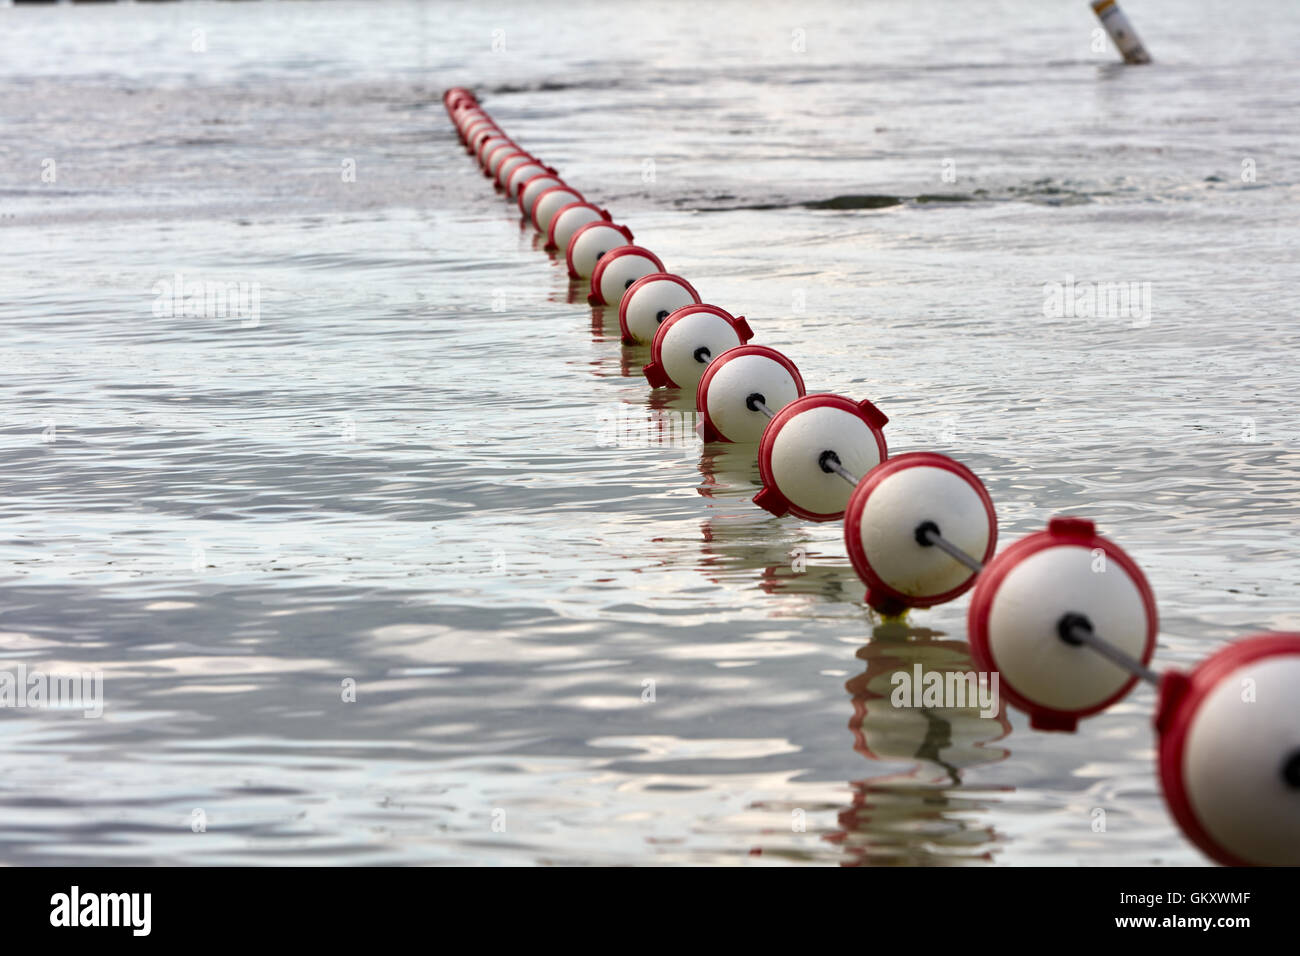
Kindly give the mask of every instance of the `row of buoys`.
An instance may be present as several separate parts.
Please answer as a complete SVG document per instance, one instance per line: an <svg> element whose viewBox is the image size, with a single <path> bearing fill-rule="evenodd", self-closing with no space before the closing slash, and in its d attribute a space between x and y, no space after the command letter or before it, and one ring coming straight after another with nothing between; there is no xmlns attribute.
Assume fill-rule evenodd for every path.
<svg viewBox="0 0 1300 956"><path fill-rule="evenodd" d="M831 394L808 394L797 366L778 350L748 343L753 334L746 319L703 301L690 281L667 271L657 254L633 243L633 234L508 136L465 88L444 93L444 103L467 149L557 255L562 249L571 278L588 282L590 304L617 309L624 344L650 344L651 360L643 369L650 386L694 390L704 440L756 443L763 488L753 500L772 513L821 522L844 518L846 547L854 568L867 585L866 603L885 615L947 602L974 588L967 620L973 656L981 671L996 672L1008 701L1029 714L1033 728L1065 731L1123 698L1140 679L1158 686L1159 775L1170 810L1184 831L1209 857L1226 864L1300 865L1300 712L1295 703L1300 681L1300 634L1255 635L1218 651L1188 674L1150 670L1158 627L1154 595L1137 563L1084 519L1061 518L996 554L997 518L987 489L967 467L947 456L926 452L889 456L883 430L889 419L871 403Z"/></svg>

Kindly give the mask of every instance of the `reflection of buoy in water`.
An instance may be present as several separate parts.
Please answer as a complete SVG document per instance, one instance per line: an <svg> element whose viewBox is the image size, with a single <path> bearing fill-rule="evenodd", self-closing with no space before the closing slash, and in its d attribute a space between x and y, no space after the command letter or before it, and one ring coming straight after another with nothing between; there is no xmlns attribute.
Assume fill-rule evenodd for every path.
<svg viewBox="0 0 1300 956"><path fill-rule="evenodd" d="M535 228L543 234L547 234L552 218L562 208L570 204L584 202L581 194L568 185L562 184L545 189L534 198L532 206L527 210Z"/></svg>
<svg viewBox="0 0 1300 956"><path fill-rule="evenodd" d="M1300 686L1300 634L1257 635L1231 644L1199 664L1190 674L1168 673L1161 679L1157 726L1160 732L1159 771L1166 802L1182 830L1206 854L1224 865L1300 866L1300 721L1297 717L1296 688Z"/></svg>
<svg viewBox="0 0 1300 956"><path fill-rule="evenodd" d="M651 345L651 362L644 367L643 372L651 387L695 388L710 360L730 349L749 341L753 334L744 316L735 317L720 307L704 304L690 304L671 313L658 328Z"/></svg>
<svg viewBox="0 0 1300 956"><path fill-rule="evenodd" d="M696 397L696 406L700 419L700 432L704 441L758 442L771 415L805 393L804 382L795 364L782 353L765 346L749 344L729 349L708 364L700 380Z"/></svg>
<svg viewBox="0 0 1300 956"><path fill-rule="evenodd" d="M600 258L610 250L630 244L633 237L631 230L625 226L603 221L592 221L580 226L573 232L566 249L566 257L570 278L590 279Z"/></svg>
<svg viewBox="0 0 1300 956"><path fill-rule="evenodd" d="M932 453L910 453L891 458L870 471L853 491L845 513L845 537L848 554L858 575L868 586L866 602L882 613L897 614L907 607L928 607L955 599L974 584L977 571L934 545L926 530L939 534L979 562L987 563L996 549L997 526L993 503L979 479L965 466L948 457Z"/></svg>
<svg viewBox="0 0 1300 956"><path fill-rule="evenodd" d="M896 638L890 634L898 625L877 626L870 642L856 654L867 663L866 671L850 679L845 686L852 696L853 714L848 725L854 736L854 750L873 762L903 765L906 769L853 782L854 802L837 816L842 829L825 835L827 841L841 846L849 861L875 864L949 865L991 860L998 834L990 827L979 825L986 815L977 794L960 790L964 770L1006 759L1010 751L996 744L1012 730L996 695L988 696L989 685L971 687L969 648L964 642L925 638L908 628ZM927 689L933 681L952 690L935 696ZM917 687L922 691L919 707L915 699Z"/></svg>
<svg viewBox="0 0 1300 956"><path fill-rule="evenodd" d="M967 643L937 640L901 641L882 639L878 633L873 641L859 650L857 656L867 662L867 670L846 682L854 702L854 715L849 725L855 736L854 750L873 760L922 759L947 769L944 782L955 783L961 769L1006 758L1008 751L988 745L1007 736L1012 730L1003 705L988 680L971 682L972 666ZM949 699L930 685L961 691L962 700ZM981 713L983 703L988 703L995 712L987 715ZM947 725L937 731L933 724L936 719ZM927 696L938 700L927 703Z"/></svg>
<svg viewBox="0 0 1300 956"><path fill-rule="evenodd" d="M591 276L591 290L588 300L589 304L618 306L630 286L645 275L664 273L663 262L652 252L637 245L625 245L610 250L600 257Z"/></svg>
<svg viewBox="0 0 1300 956"><path fill-rule="evenodd" d="M612 220L608 211L586 202L575 202L562 207L556 212L548 228L547 241L544 249L551 250L563 249L567 251L570 240L578 229L590 222Z"/></svg>
<svg viewBox="0 0 1300 956"><path fill-rule="evenodd" d="M789 513L811 521L830 521L842 516L857 480L886 458L888 450L882 429L889 419L869 401L855 402L840 395L814 394L798 398L777 412L762 434L758 457L760 474L764 487L753 499L755 503L779 517Z"/></svg>
<svg viewBox="0 0 1300 956"><path fill-rule="evenodd" d="M518 204L521 214L531 218L530 214L533 205L541 194L551 188L563 187L564 183L555 173L542 173L533 176L522 182L518 190Z"/></svg>
<svg viewBox="0 0 1300 956"><path fill-rule="evenodd" d="M623 344L650 343L661 323L674 311L689 304L698 304L702 300L688 281L677 275L660 272L646 275L635 281L626 291L619 305L619 318Z"/></svg>
<svg viewBox="0 0 1300 956"><path fill-rule="evenodd" d="M1029 714L1032 727L1047 730L1073 730L1079 720L1106 708L1127 694L1139 676L1080 643L1084 630L1098 636L1145 668L1154 650L1158 623L1154 596L1140 568L1118 545L1097 535L1092 522L1075 518L1054 518L1045 530L1022 538L994 558L977 578L968 614L968 627L973 654L981 670L1000 672L1002 692L1012 704Z"/></svg>

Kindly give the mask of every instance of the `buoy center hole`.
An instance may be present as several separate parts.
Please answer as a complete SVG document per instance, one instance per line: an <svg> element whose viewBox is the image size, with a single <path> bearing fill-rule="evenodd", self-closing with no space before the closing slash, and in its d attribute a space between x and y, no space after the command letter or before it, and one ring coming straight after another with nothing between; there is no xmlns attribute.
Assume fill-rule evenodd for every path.
<svg viewBox="0 0 1300 956"><path fill-rule="evenodd" d="M1284 761L1282 768L1282 775L1284 780L1289 787L1296 790L1300 790L1300 748L1291 753L1289 757Z"/></svg>
<svg viewBox="0 0 1300 956"><path fill-rule="evenodd" d="M1059 619L1057 627L1058 636L1066 643L1072 646L1082 646L1083 641L1076 632L1084 632L1091 633L1093 629L1090 621L1087 616L1074 612L1068 612Z"/></svg>
<svg viewBox="0 0 1300 956"><path fill-rule="evenodd" d="M748 409L755 412L759 411L759 405L765 405L766 401L765 396L761 393L756 392L750 394L746 400L746 405Z"/></svg>
<svg viewBox="0 0 1300 956"><path fill-rule="evenodd" d="M660 310L656 316L656 321L661 324L668 316L670 314L668 310Z"/></svg>
<svg viewBox="0 0 1300 956"><path fill-rule="evenodd" d="M835 467L842 464L838 455L832 450L826 450L821 453L818 459L818 465L824 473L830 474L835 472Z"/></svg>
<svg viewBox="0 0 1300 956"><path fill-rule="evenodd" d="M922 546L929 547L933 545L933 537L941 536L941 530L934 521L926 520L919 524L916 528L914 534L915 540Z"/></svg>
<svg viewBox="0 0 1300 956"><path fill-rule="evenodd" d="M703 346L694 351L694 357L697 362L704 363L711 357L711 352L708 347Z"/></svg>

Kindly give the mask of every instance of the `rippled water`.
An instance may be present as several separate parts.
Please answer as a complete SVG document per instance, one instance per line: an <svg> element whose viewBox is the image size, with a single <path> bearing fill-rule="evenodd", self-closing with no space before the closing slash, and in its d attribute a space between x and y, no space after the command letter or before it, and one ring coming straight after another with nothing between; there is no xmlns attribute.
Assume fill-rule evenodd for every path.
<svg viewBox="0 0 1300 956"><path fill-rule="evenodd" d="M620 346L614 317L589 308L457 145L438 98L445 86L468 84L507 129L635 229L638 240L798 362L810 388L872 398L890 417L890 449L950 452L982 475L1009 543L1060 512L1090 516L1143 564L1162 608L1158 666L1188 665L1243 631L1300 627L1296 284L1298 7L1267 2L1131 0L1126 6L1158 65L1128 70L1094 49L1087 4L897 2L858 4L439 5L410 3L200 4L0 9L0 227L5 238L0 440L0 648L6 668L103 671L105 715L0 709L0 860L12 863L1201 863L1159 798L1145 688L1069 737L1031 732L1022 716L889 708L889 675L899 668L969 669L964 600L887 624L873 619L843 549L840 525L774 519L755 508L753 447L707 446L637 424L693 405L683 396L650 393L639 373L645 352ZM1044 318L1044 283L1150 282L1149 318ZM259 320L160 314L161 285L190 280L257 284Z"/></svg>

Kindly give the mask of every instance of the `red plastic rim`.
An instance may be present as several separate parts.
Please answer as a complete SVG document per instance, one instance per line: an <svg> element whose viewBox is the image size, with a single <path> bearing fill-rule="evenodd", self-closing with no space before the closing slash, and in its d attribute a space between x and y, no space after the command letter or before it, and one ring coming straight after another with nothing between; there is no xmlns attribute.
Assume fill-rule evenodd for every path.
<svg viewBox="0 0 1300 956"><path fill-rule="evenodd" d="M758 461L763 490L753 499L755 503L776 514L792 514L800 518L817 522L836 520L843 516L844 511L826 514L810 512L791 502L781 493L774 480L771 467L771 458L775 441L781 430L792 418L810 409L821 407L837 408L859 417L869 426L877 443L878 455L882 463L887 459L887 443L882 429L889 419L872 403L865 400L856 402L843 396L829 393L817 393L796 399L780 410L765 428L759 446Z"/></svg>
<svg viewBox="0 0 1300 956"><path fill-rule="evenodd" d="M986 565L996 552L997 522L993 503L985 487L970 469L948 456L929 452L913 452L899 455L883 461L868 473L854 490L845 512L845 542L850 559L859 576L868 587L868 602L874 608L885 613L897 613L900 607L930 607L953 600L974 586L978 574L972 574L959 586L937 595L911 596L892 588L877 575L864 550L858 530L865 509L870 497L883 480L898 472L914 467L933 467L955 474L976 491L986 512L991 530L990 539L984 552L978 559Z"/></svg>
<svg viewBox="0 0 1300 956"><path fill-rule="evenodd" d="M626 311L629 302L633 294L642 287L654 281L666 280L674 282L681 286L689 292L696 304L702 302L699 294L689 282L679 275L662 272L647 275L635 281L627 290L620 303L619 312L619 320L623 343L627 345L633 345L637 342L632 336L628 327Z"/></svg>
<svg viewBox="0 0 1300 956"><path fill-rule="evenodd" d="M1300 656L1300 633L1254 635L1234 642L1203 661L1189 674L1169 673L1162 680L1155 724L1160 733L1158 766L1162 789L1172 814L1187 837L1210 858L1221 864L1232 866L1249 866L1251 862L1237 857L1213 839L1197 817L1185 787L1182 771L1184 751L1188 734L1196 714L1211 691L1233 672L1244 666L1269 657Z"/></svg>
<svg viewBox="0 0 1300 956"><path fill-rule="evenodd" d="M582 234L591 228L599 226L611 226L621 232L630 244L634 238L630 229L623 225L615 224L606 220L596 220L591 222L585 223L576 230L571 237L566 250L566 261L570 279L577 279L581 278L575 270L572 256L575 244Z"/></svg>
<svg viewBox="0 0 1300 956"><path fill-rule="evenodd" d="M701 432L705 441L715 441L728 442L732 441L716 430L710 421L707 410L707 399L710 384L717 373L723 366L734 359L746 356L762 356L776 362L786 369L794 381L798 397L803 397L806 393L805 384L799 371L792 361L781 352L766 346L749 344L734 347L724 352L708 364L697 387L696 402L697 414L701 422ZM633 291L629 288L628 295Z"/></svg>
<svg viewBox="0 0 1300 956"><path fill-rule="evenodd" d="M659 274L663 272L664 268L662 261L653 252L640 246L632 245L627 245L614 248L603 255L597 263L591 279L588 303L593 306L609 304L604 300L600 285L601 279L607 266L612 262L622 257L634 255L646 258L653 262Z"/></svg>
<svg viewBox="0 0 1300 956"><path fill-rule="evenodd" d="M991 672L1000 670L988 644L988 619L994 599L1006 575L1023 560L1038 552L1059 546L1071 546L1102 550L1108 562L1118 565L1130 578L1139 591L1147 617L1147 633L1141 660L1146 664L1154 653L1158 624L1154 595L1141 569L1123 549L1111 541L1096 534L1094 523L1086 519L1059 517L1050 520L1046 530L1031 534L1013 544L992 560L978 577L968 612L968 632L973 655L980 669ZM1064 711L1044 706L1023 697L1006 681L1001 681L1001 693L1015 706L1030 716L1031 725L1037 729L1073 732L1079 719L1102 711L1127 695L1138 679L1134 674L1110 697L1088 709Z"/></svg>

